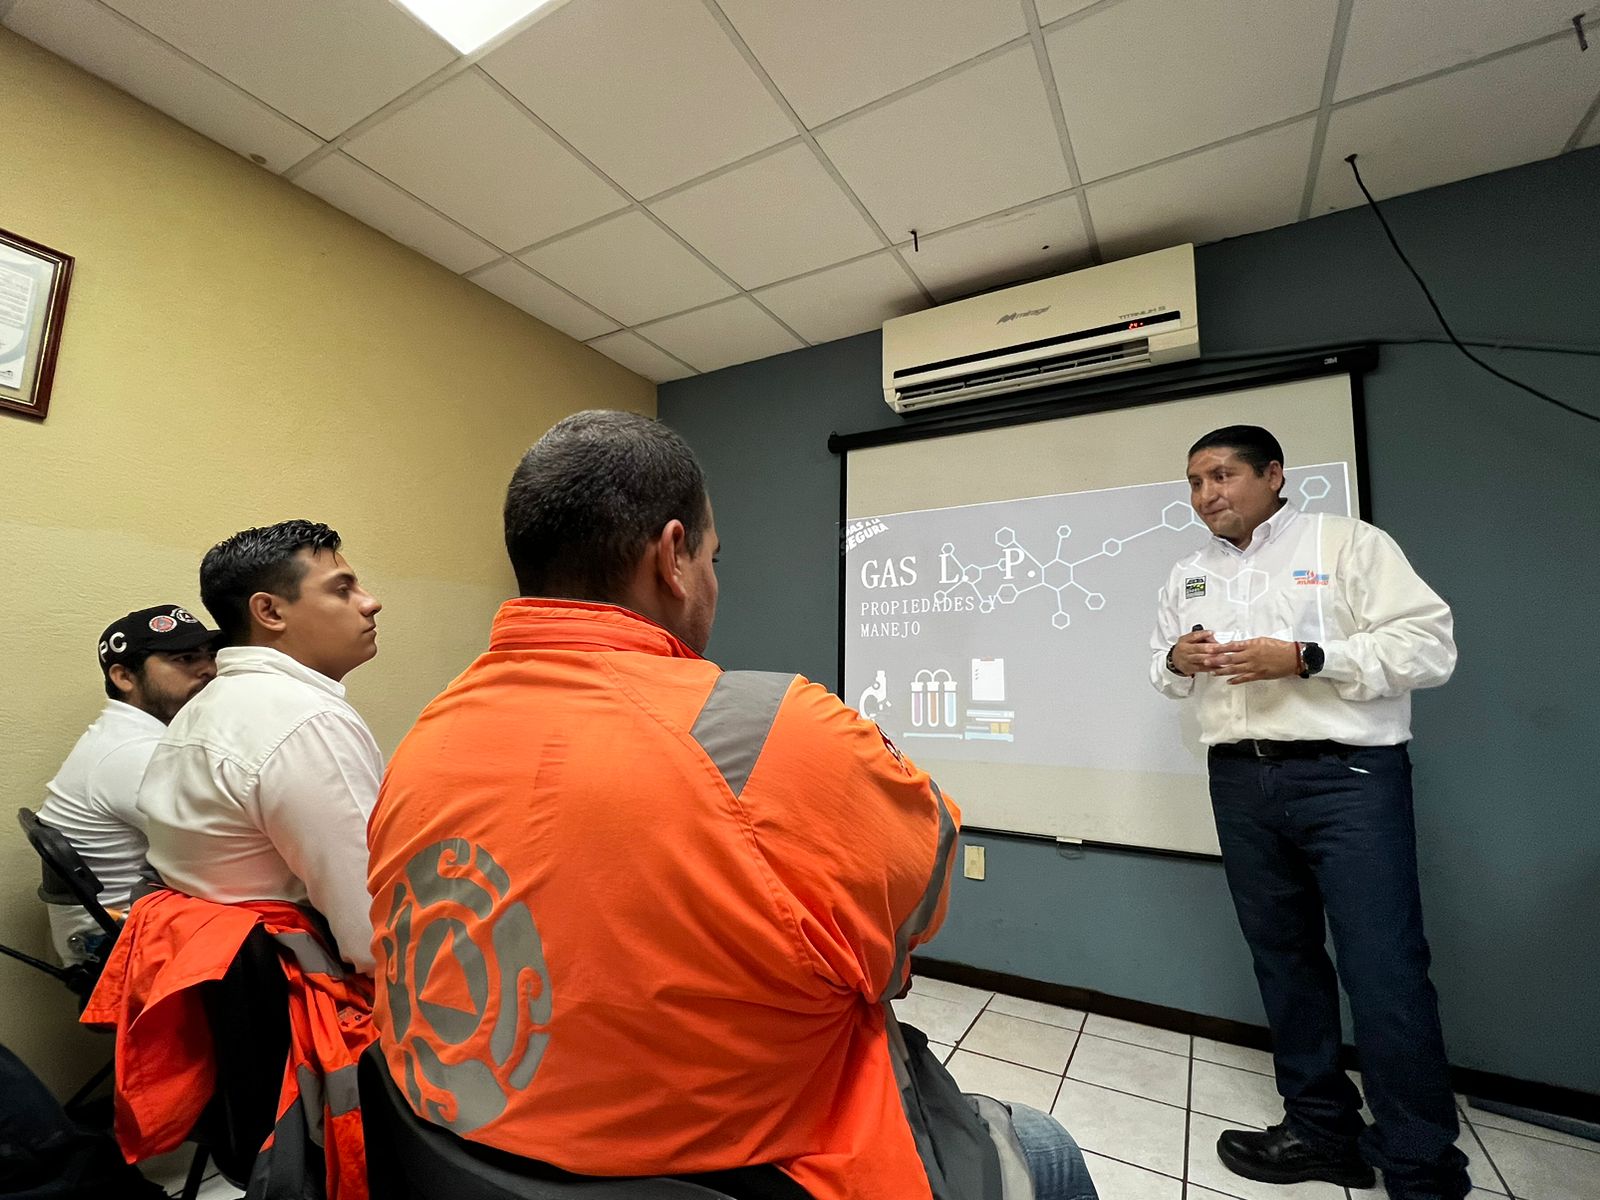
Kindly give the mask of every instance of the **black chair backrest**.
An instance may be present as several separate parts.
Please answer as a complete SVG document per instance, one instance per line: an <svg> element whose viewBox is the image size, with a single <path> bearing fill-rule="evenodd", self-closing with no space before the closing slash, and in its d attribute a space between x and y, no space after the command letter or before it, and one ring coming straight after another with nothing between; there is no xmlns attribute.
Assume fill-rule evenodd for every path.
<svg viewBox="0 0 1600 1200"><path fill-rule="evenodd" d="M689 1179L584 1177L466 1141L450 1131L417 1117L393 1080L378 1043L363 1054L357 1071L366 1141L370 1194L377 1200L430 1200L447 1195L452 1200L791 1200L808 1200L805 1192L774 1168L762 1166Z"/></svg>
<svg viewBox="0 0 1600 1200"><path fill-rule="evenodd" d="M86 909L107 934L116 936L121 926L103 907L98 898L102 890L101 883L68 840L61 832L39 820L32 810L23 808L18 810L18 819L29 841L41 859L42 881L37 895L44 902L61 905L78 905Z"/></svg>

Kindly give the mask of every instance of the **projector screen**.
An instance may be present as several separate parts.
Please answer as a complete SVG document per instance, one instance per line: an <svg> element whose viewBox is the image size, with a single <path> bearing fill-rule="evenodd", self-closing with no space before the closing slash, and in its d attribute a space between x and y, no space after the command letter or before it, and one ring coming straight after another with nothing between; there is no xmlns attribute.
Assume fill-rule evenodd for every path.
<svg viewBox="0 0 1600 1200"><path fill-rule="evenodd" d="M1210 535L1190 507L1184 473L1186 448L1211 429L1232 424L1262 424L1279 438L1288 459L1286 497L1306 511L1358 515L1357 439L1352 378L1344 373L845 451L844 455L842 632L843 698L871 719L961 804L966 827L1202 855L1219 853L1207 792L1205 756L1191 705L1159 695L1147 678L1158 595L1174 563L1202 547Z"/></svg>

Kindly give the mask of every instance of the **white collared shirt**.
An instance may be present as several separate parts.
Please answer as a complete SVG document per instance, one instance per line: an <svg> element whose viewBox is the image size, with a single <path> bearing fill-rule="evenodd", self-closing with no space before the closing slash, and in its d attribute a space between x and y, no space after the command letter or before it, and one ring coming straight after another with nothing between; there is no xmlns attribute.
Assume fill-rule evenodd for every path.
<svg viewBox="0 0 1600 1200"><path fill-rule="evenodd" d="M366 824L375 802L384 762L374 738L346 697L343 686L275 649L251 646L219 650L216 678L180 711L150 759L137 804L146 821L150 862L169 886L198 897L224 903L269 899L309 904L328 920L343 957L362 970L372 970L370 902L366 889L367 865Z"/></svg>
<svg viewBox="0 0 1600 1200"><path fill-rule="evenodd" d="M108 700L102 712L81 736L47 787L47 796L37 816L64 835L102 884L99 900L107 909L126 909L145 860L146 840L135 799L147 764L166 727L158 718L122 701ZM80 962L85 953L74 937L101 928L85 909L75 905L48 905L54 947L64 963Z"/></svg>
<svg viewBox="0 0 1600 1200"><path fill-rule="evenodd" d="M1195 696L1203 744L1212 745L1246 739L1333 740L1356 745L1394 745L1410 740L1410 692L1446 683L1456 664L1452 614L1446 603L1418 577L1393 539L1373 526L1346 516L1302 513L1287 504L1257 529L1244 551L1217 536L1174 567L1160 596L1158 620L1151 642L1150 679L1159 690L1173 698ZM1310 679L1289 678L1234 685L1210 673L1187 679L1166 670L1167 650L1196 625L1214 632L1220 642L1262 637L1317 643L1326 652L1324 669Z"/></svg>

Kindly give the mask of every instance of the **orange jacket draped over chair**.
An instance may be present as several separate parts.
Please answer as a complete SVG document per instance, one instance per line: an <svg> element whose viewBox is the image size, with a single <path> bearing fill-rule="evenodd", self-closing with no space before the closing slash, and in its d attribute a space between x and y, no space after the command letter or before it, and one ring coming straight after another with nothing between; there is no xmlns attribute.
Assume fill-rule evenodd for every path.
<svg viewBox="0 0 1600 1200"><path fill-rule="evenodd" d="M261 924L276 941L288 986L290 1045L274 1130L262 1149L263 1157L290 1138L322 1147L328 1200L366 1200L365 1156L356 1086L356 1061L374 1036L370 1015L372 982L330 955L311 918L295 905L274 900L222 905L163 889L137 901L80 1020L86 1024L116 1027L116 1135L126 1157L133 1162L176 1148L187 1138L214 1091L215 1073L211 1033L198 985L224 976L252 928ZM320 1097L302 1095L309 1081L320 1087ZM255 1175L266 1174L259 1160Z"/></svg>
<svg viewBox="0 0 1600 1200"><path fill-rule="evenodd" d="M821 687L796 676L722 671L655 624L617 606L517 599L500 608L489 648L425 710L391 761L369 829L377 978L375 1021L391 1072L419 1115L489 1146L587 1175L678 1175L773 1162L820 1200L914 1200L931 1195L888 1050L886 1003L906 985L910 949L933 934L943 917L959 811L867 721Z"/></svg>

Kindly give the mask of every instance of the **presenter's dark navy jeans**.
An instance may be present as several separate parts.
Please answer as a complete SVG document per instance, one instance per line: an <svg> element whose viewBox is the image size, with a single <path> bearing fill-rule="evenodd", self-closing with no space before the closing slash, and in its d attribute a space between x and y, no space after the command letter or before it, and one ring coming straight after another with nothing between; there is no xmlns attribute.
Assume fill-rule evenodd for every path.
<svg viewBox="0 0 1600 1200"><path fill-rule="evenodd" d="M1240 924L1251 952L1273 1039L1277 1081L1289 1126L1307 1140L1329 1146L1357 1136L1363 1157L1382 1173L1394 1200L1459 1199L1468 1189L1465 1157L1454 1145L1459 1131L1423 927L1417 871L1409 755L1404 746L1362 748L1305 758L1259 759L1210 754L1211 793L1225 869ZM1363 1131L1358 1092L1337 1064L1341 1025L1335 969L1326 952L1325 918L1354 1020L1356 1045L1373 1126Z"/></svg>

